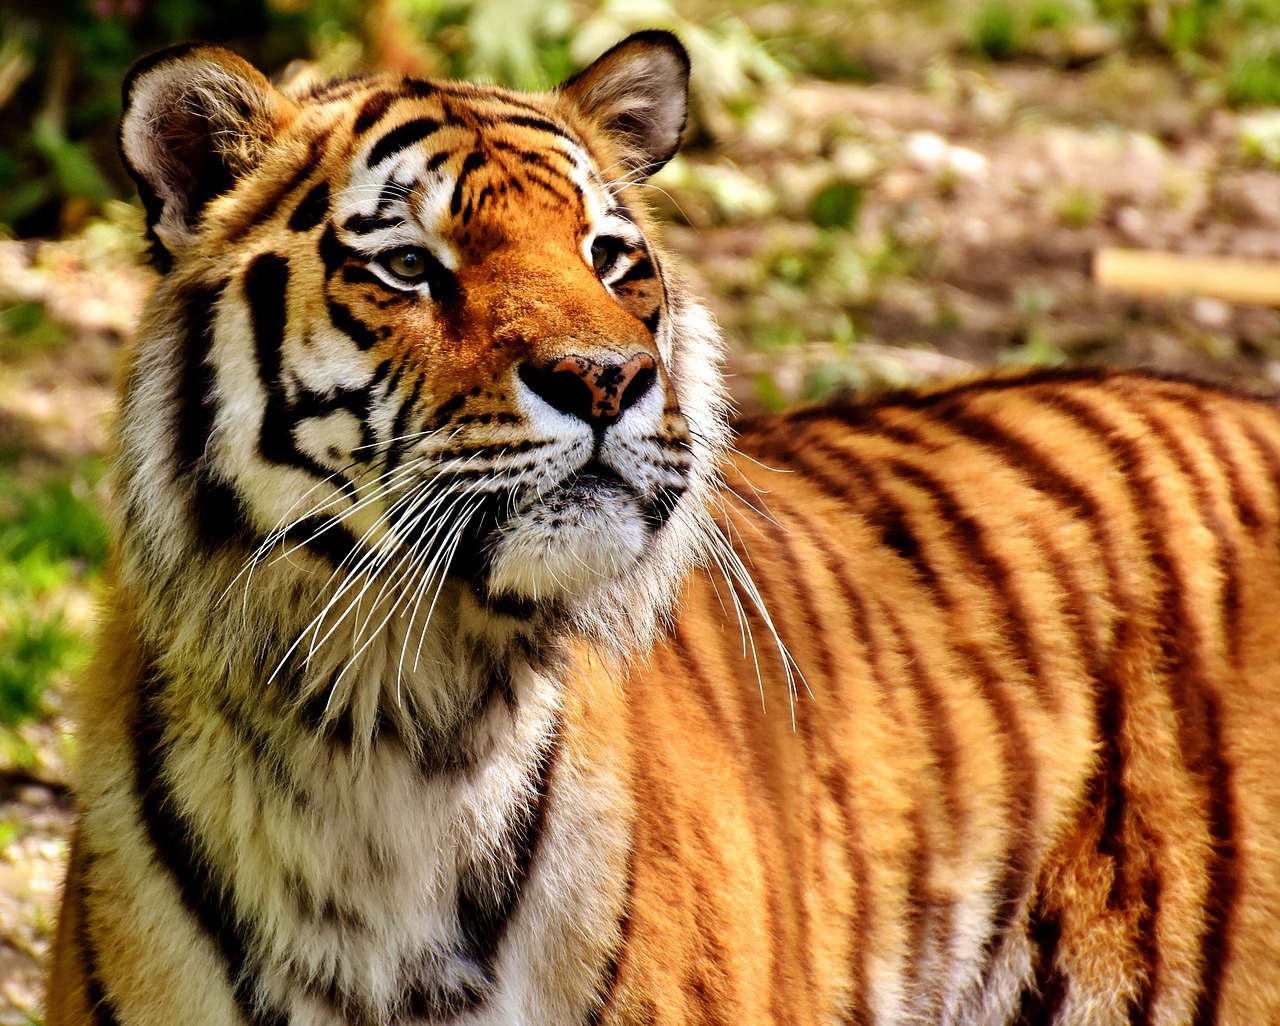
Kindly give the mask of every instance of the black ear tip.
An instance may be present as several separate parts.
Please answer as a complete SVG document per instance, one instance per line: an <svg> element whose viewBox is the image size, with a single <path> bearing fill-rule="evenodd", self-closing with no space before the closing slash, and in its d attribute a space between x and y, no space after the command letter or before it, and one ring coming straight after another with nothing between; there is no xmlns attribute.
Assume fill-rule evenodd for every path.
<svg viewBox="0 0 1280 1026"><path fill-rule="evenodd" d="M666 30L656 29L638 31L627 38L617 45L622 46L635 43L651 47L659 47L667 50L674 56L687 72L691 68L690 60L687 50L676 34Z"/></svg>
<svg viewBox="0 0 1280 1026"><path fill-rule="evenodd" d="M129 105L132 88L138 79L159 65L181 58L195 50L209 45L199 42L186 42L173 45L139 58L129 69L123 80L122 87L123 104L126 109Z"/></svg>
<svg viewBox="0 0 1280 1026"><path fill-rule="evenodd" d="M598 58L593 66L605 63L612 57L622 51L634 48L651 50L656 49L664 50L679 64L681 74L687 79L691 68L691 63L687 50L676 35L670 31L658 29L649 29L635 32L620 41L606 51ZM580 72L563 84L568 85L582 73Z"/></svg>

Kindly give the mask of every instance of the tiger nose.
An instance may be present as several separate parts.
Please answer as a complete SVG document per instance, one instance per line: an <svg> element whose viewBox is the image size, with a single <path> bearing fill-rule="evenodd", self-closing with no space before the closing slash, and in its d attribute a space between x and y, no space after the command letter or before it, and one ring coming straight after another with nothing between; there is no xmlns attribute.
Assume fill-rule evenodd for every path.
<svg viewBox="0 0 1280 1026"><path fill-rule="evenodd" d="M656 378L656 363L647 353L637 353L621 363L603 363L575 355L567 356L544 368L522 363L518 371L521 381L532 391L556 410L579 418L598 430L608 427L647 393Z"/></svg>

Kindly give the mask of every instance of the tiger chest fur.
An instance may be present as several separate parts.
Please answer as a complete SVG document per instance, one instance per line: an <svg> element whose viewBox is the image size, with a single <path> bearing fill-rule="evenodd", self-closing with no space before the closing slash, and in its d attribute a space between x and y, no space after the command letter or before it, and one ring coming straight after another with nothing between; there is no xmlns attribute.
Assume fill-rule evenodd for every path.
<svg viewBox="0 0 1280 1026"><path fill-rule="evenodd" d="M1280 1018L1280 774L1280 414L1271 403L1144 375L1076 372L991 381L740 424L732 457L716 329L657 249L638 189L675 151L684 125L688 60L673 36L652 31L630 37L552 94L370 75L281 93L240 59L217 47L179 47L142 63L128 79L121 146L145 203L160 280L127 363L117 433L115 583L96 661L79 693L81 811L49 986L48 1026L258 1026L996 1023L1263 1023Z"/></svg>

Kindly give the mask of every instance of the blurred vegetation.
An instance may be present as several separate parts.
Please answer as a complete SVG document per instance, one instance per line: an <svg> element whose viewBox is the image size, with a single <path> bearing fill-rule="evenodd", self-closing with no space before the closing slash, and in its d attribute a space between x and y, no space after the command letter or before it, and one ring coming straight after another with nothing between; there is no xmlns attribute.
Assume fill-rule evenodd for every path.
<svg viewBox="0 0 1280 1026"><path fill-rule="evenodd" d="M791 72L829 79L872 81L884 72L885 56L868 43L864 27L887 16L928 25L945 49L993 61L1044 61L1068 67L1118 54L1167 56L1188 76L1235 106L1280 104L1280 0L909 0L806 0L805 10L731 0L387 0L69 0L53 5L13 0L0 11L0 230L20 236L49 236L76 229L107 199L131 195L113 147L121 78L136 58L174 42L197 38L226 44L268 70L283 71L295 60L311 61L326 75L383 65L417 73L484 78L525 88L555 83L628 29L657 26L679 30L699 67L698 126L713 135L750 110L753 87Z"/></svg>
<svg viewBox="0 0 1280 1026"><path fill-rule="evenodd" d="M106 530L91 488L102 473L96 460L81 466L27 480L10 464L0 461L0 728L11 729L40 715L42 697L49 685L77 670L88 653L82 616L68 617L68 607L99 576L107 554ZM25 755L12 736L5 733L3 747L11 759Z"/></svg>

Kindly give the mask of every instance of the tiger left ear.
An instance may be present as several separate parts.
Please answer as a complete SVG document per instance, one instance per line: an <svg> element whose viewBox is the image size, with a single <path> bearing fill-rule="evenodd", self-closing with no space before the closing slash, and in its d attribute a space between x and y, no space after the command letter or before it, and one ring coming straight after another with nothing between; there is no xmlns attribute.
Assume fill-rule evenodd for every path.
<svg viewBox="0 0 1280 1026"><path fill-rule="evenodd" d="M275 90L263 75L235 54L220 47L188 43L155 54L137 63L125 79L119 141L124 164L136 183L145 207L153 254L164 271L196 236L204 208L257 166L272 140L297 113L292 103Z"/></svg>
<svg viewBox="0 0 1280 1026"><path fill-rule="evenodd" d="M660 169L677 151L687 121L690 62L685 48L673 34L658 29L635 33L613 47L587 68L569 79L558 91L576 106L579 112L606 132L622 148L622 158L628 168L646 177Z"/></svg>

